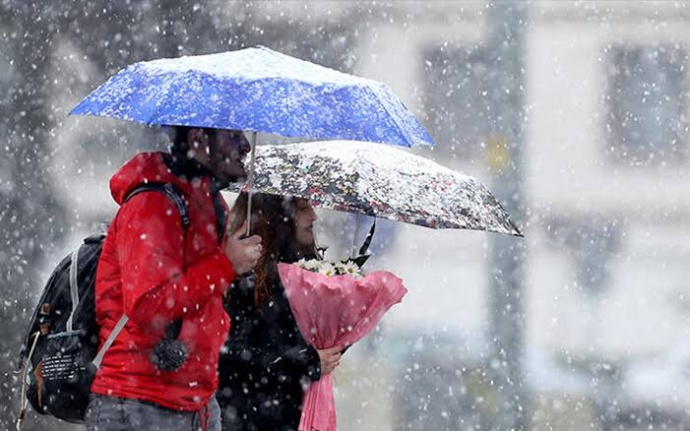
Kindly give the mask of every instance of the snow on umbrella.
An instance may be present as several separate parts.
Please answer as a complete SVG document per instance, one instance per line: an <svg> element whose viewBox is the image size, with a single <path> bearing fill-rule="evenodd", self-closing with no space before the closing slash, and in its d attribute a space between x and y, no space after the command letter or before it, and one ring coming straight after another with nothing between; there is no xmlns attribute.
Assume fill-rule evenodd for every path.
<svg viewBox="0 0 690 431"><path fill-rule="evenodd" d="M444 167L428 159L388 146L346 141L331 141L292 144L258 146L254 179L251 185L252 191L280 195L288 195L309 199L316 207L363 214L434 228L454 228L480 230L523 236L498 201L484 185L476 179ZM238 191L241 185L231 185L231 190Z"/></svg>
<svg viewBox="0 0 690 431"><path fill-rule="evenodd" d="M393 144L402 146L433 145L433 141L424 128L385 84L372 80L347 74L262 47L203 55L138 62L123 69L95 90L72 110L70 114L103 116L156 125L185 126L240 130L319 139L348 139Z"/></svg>

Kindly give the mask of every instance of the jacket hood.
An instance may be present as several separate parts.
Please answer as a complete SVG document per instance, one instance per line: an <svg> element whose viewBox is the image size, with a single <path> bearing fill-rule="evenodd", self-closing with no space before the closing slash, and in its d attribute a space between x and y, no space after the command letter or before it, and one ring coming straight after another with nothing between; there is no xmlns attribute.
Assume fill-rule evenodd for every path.
<svg viewBox="0 0 690 431"><path fill-rule="evenodd" d="M170 166L170 155L162 152L147 152L138 154L129 161L114 174L110 181L111 194L116 202L121 205L132 190L143 183L172 183L182 190L186 190L189 186L189 182L181 178L172 171Z"/></svg>

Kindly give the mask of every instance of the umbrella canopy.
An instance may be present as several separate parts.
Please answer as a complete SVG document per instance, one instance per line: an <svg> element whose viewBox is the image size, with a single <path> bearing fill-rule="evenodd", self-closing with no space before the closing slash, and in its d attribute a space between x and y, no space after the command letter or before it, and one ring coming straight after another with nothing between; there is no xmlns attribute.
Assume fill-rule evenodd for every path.
<svg viewBox="0 0 690 431"><path fill-rule="evenodd" d="M261 47L212 54L139 62L125 68L99 87L73 109L70 114L103 116L128 120L147 124L187 126L251 131L275 134L290 137L305 137L319 139L347 139L394 144L404 146L433 145L433 141L424 128L385 84L372 80L350 75Z"/></svg>
<svg viewBox="0 0 690 431"><path fill-rule="evenodd" d="M480 230L523 236L498 201L482 183L473 177L459 173L405 150L387 146L348 141L329 141L279 145L257 146L255 172L251 192L296 196L310 200L316 207L369 215L434 228L456 228ZM230 190L239 191L243 185L233 184Z"/></svg>

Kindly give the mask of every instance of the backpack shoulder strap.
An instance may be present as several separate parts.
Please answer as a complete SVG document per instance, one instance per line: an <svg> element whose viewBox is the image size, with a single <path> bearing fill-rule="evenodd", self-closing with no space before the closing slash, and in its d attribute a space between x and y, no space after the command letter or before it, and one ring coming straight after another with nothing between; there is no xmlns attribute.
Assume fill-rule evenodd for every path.
<svg viewBox="0 0 690 431"><path fill-rule="evenodd" d="M183 196L180 190L171 183L146 183L137 187L125 198L125 202L127 201L137 194L148 191L156 191L164 194L174 203L178 210L182 221L183 228L185 229L189 226L190 222L187 207Z"/></svg>
<svg viewBox="0 0 690 431"><path fill-rule="evenodd" d="M129 319L127 315L123 314L116 324L101 348L98 351L96 356L92 362L95 368L99 368L106 352L110 347L125 325Z"/></svg>

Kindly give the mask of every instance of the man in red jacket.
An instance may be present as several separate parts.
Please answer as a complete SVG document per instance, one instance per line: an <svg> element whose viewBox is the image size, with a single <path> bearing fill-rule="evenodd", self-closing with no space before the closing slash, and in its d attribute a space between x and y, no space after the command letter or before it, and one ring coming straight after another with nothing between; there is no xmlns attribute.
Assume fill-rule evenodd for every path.
<svg viewBox="0 0 690 431"><path fill-rule="evenodd" d="M96 317L101 328L99 337L101 347L124 313L129 319L106 352L91 388L92 393L85 420L88 430L107 431L113 430L172 431L220 430L220 414L214 395L217 385L217 368L219 353L229 331L230 321L223 307L222 296L235 276L252 270L261 252L261 237L241 238L245 227L226 235L227 207L219 192L225 185L245 177L244 158L251 148L241 131L178 127L171 153L155 152L139 154L124 165L110 180L111 192L120 209L110 225L97 270L96 287ZM171 371L152 360L154 350L165 338L172 322L178 322L175 340L182 344L185 355L180 367ZM133 190L144 183L170 183L184 196L190 223L184 227L178 209L170 198L160 192L142 192L127 198Z"/></svg>

